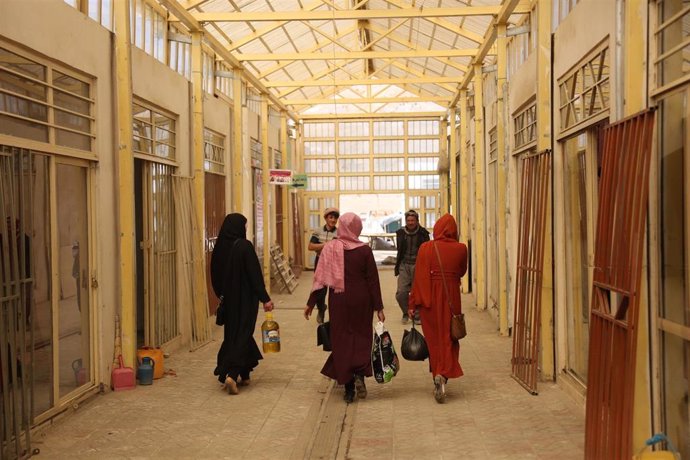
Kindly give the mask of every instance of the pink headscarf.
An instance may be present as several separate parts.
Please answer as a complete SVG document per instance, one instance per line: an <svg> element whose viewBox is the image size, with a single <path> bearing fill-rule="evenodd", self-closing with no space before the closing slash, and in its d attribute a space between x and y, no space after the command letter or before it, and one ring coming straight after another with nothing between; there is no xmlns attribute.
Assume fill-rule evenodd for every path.
<svg viewBox="0 0 690 460"><path fill-rule="evenodd" d="M320 256L318 265L313 279L312 292L327 286L333 288L336 293L340 293L344 292L345 285L344 274L344 251L354 249L364 245L358 238L362 230L362 222L359 216L351 212L340 215L337 231L337 238L328 242L323 248Z"/></svg>

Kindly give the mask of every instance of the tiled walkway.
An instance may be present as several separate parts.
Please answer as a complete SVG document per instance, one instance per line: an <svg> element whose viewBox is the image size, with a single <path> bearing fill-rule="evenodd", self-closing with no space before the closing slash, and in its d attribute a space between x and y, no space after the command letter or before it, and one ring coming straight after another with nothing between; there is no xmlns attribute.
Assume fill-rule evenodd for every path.
<svg viewBox="0 0 690 460"><path fill-rule="evenodd" d="M426 458L451 459L583 459L584 410L554 384L540 383L538 396L530 395L510 377L511 339L499 337L488 314L466 307L469 335L461 344L461 360L466 376L449 382L447 403L441 406L433 400L432 385L427 363L402 361L400 373L390 383L381 385L368 378L369 398L347 406L342 399L342 387L335 387L318 373L327 355L316 346L314 317L309 323L302 318L302 310L311 281L311 271L300 276L300 285L293 295L273 295L277 304L276 319L281 325L282 352L266 356L253 375L250 387L242 387L236 397L223 392L212 373L219 344L217 340L194 352L176 351L165 363L177 373L131 391L112 392L96 397L36 436L34 445L41 449L40 458L244 458L248 459L327 458L351 459ZM389 267L380 270L389 329L398 348L404 327L399 322L400 312L394 300L395 280ZM465 297L466 306L471 304L471 297Z"/></svg>

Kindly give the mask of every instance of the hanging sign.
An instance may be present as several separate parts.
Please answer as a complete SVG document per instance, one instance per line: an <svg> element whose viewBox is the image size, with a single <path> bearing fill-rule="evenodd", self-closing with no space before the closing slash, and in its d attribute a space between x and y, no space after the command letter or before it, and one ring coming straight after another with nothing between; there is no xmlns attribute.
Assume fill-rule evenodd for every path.
<svg viewBox="0 0 690 460"><path fill-rule="evenodd" d="M292 170L276 169L269 169L269 184L280 185L292 185Z"/></svg>
<svg viewBox="0 0 690 460"><path fill-rule="evenodd" d="M292 187L298 189L306 189L307 187L307 175L305 174L294 174L292 177Z"/></svg>

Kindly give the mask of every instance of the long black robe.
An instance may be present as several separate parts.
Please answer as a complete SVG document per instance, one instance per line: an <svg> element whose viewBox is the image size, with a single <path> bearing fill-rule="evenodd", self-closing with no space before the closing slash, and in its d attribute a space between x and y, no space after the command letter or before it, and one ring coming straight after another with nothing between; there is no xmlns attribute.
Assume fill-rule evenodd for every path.
<svg viewBox="0 0 690 460"><path fill-rule="evenodd" d="M224 340L217 355L217 366L214 373L221 382L225 382L226 374L232 369L241 368L248 372L257 366L262 357L253 335L256 324L259 300L264 303L270 300L264 284L261 268L253 244L246 239L246 218L239 213L226 216L213 251L211 261L211 276L213 288L217 296L224 295Z"/></svg>

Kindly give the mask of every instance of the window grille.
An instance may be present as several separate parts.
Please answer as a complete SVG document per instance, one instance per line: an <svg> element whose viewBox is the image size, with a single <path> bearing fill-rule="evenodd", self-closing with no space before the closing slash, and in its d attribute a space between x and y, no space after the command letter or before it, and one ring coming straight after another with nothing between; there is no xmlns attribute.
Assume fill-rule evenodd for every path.
<svg viewBox="0 0 690 460"><path fill-rule="evenodd" d="M94 100L91 95L92 81L68 72L51 63L28 57L0 46L0 133L86 151L92 151L95 125L94 110Z"/></svg>
<svg viewBox="0 0 690 460"><path fill-rule="evenodd" d="M176 158L176 143L175 121L172 116L167 115L141 101L133 104L133 143L132 148L135 153L154 156L171 160Z"/></svg>
<svg viewBox="0 0 690 460"><path fill-rule="evenodd" d="M252 165L253 167L262 168L262 143L255 139L250 137L250 150Z"/></svg>
<svg viewBox="0 0 690 460"><path fill-rule="evenodd" d="M515 149L518 149L536 142L536 103L532 102L529 106L515 115L513 119L514 129L514 145Z"/></svg>
<svg viewBox="0 0 690 460"><path fill-rule="evenodd" d="M609 63L609 52L608 47L603 47L576 67L572 73L559 81L560 99L560 129L564 131L597 115L606 112L609 108L609 74L610 70Z"/></svg>
<svg viewBox="0 0 690 460"><path fill-rule="evenodd" d="M213 94L215 86L214 84L215 66L215 54L203 51L202 54L202 87L204 92L211 94Z"/></svg>
<svg viewBox="0 0 690 460"><path fill-rule="evenodd" d="M221 174L224 174L225 152L225 137L211 130L204 128L204 170L210 172Z"/></svg>
<svg viewBox="0 0 690 460"><path fill-rule="evenodd" d="M497 127L492 127L489 132L489 164L497 160Z"/></svg>
<svg viewBox="0 0 690 460"><path fill-rule="evenodd" d="M690 68L690 5L680 0L667 0L665 1L657 1L657 24L655 30L657 48L654 62L657 72L656 94L665 89L670 89L689 80Z"/></svg>

